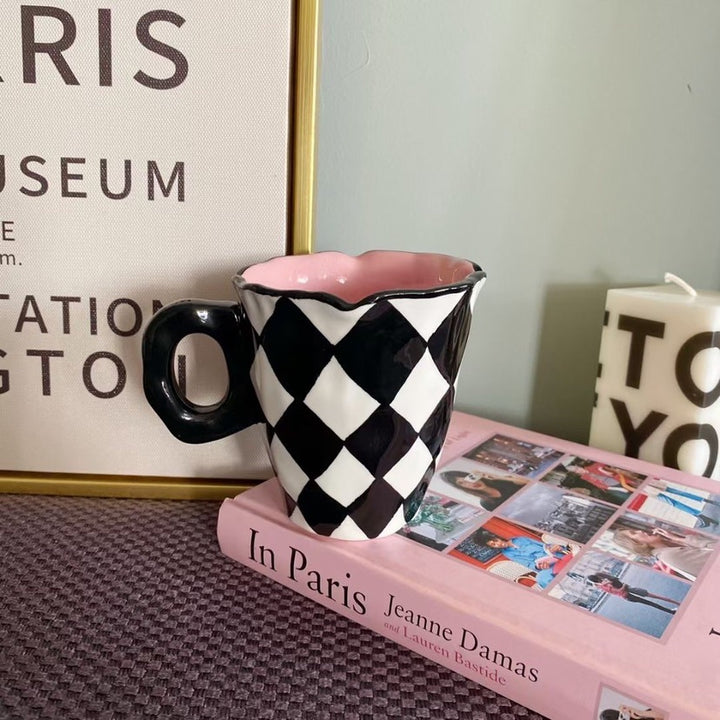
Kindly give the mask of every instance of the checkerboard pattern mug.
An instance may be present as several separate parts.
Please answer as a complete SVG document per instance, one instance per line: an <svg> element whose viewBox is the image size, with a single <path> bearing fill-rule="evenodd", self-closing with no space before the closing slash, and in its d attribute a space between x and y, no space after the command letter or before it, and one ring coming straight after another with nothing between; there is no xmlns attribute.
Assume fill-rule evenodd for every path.
<svg viewBox="0 0 720 720"><path fill-rule="evenodd" d="M469 332L474 302L486 275L475 263L441 254L371 251L357 257L331 252L277 258L248 268L233 279L240 303L186 300L165 307L152 318L143 338L144 386L148 401L175 436L186 442L209 442L259 422L265 422L269 457L286 495L290 518L310 532L347 540L364 540L395 533L414 515L423 498L445 438L453 406L457 376ZM230 381L225 399L213 407L198 407L179 394L172 370L173 353L180 340L190 333L204 333L214 338L224 350Z"/></svg>

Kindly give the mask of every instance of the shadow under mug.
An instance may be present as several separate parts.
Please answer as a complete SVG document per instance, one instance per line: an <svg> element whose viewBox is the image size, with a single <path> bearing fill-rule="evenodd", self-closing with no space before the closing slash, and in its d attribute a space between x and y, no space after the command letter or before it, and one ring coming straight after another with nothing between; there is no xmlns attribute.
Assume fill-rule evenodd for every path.
<svg viewBox="0 0 720 720"><path fill-rule="evenodd" d="M240 303L185 299L162 308L150 321L143 338L144 389L148 401L173 434L184 442L203 443L221 438L264 421L270 460L286 495L289 518L310 532L347 540L365 540L395 533L414 515L422 501L448 430L455 394L455 384L469 331L474 301L486 275L479 266L469 261L440 254L373 251L354 257L335 252L280 257L247 268L233 279ZM213 406L197 406L181 395L172 369L176 345L192 332L210 335L222 347L230 380L225 398Z"/></svg>

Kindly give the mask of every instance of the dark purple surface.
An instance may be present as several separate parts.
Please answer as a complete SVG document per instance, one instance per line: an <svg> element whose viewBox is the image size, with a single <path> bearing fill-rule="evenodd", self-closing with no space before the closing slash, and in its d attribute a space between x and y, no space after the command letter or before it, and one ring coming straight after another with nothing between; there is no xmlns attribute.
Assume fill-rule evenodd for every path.
<svg viewBox="0 0 720 720"><path fill-rule="evenodd" d="M539 716L333 613L219 554L215 536L217 502L125 500L0 495L0 718L108 719L113 718L224 718L344 720L395 718L443 718L463 720L543 720Z"/></svg>

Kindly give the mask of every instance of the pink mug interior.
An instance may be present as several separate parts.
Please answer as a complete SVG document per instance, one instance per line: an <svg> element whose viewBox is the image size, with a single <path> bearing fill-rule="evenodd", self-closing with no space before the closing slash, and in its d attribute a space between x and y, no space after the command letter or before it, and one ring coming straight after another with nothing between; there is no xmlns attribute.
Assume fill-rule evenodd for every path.
<svg viewBox="0 0 720 720"><path fill-rule="evenodd" d="M398 291L427 290L450 286L463 281L474 273L481 272L479 267L470 261L442 254L375 250L354 256L332 251L303 255L278 257L249 267L235 278L239 288L254 285L277 291L299 291L313 293L328 293L348 303L355 303L378 293Z"/></svg>

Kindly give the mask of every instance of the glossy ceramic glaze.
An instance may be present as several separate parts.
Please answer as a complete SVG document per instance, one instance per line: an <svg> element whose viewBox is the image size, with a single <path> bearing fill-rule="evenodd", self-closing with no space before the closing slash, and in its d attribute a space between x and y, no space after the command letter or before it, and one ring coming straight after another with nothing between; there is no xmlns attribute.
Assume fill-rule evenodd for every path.
<svg viewBox="0 0 720 720"><path fill-rule="evenodd" d="M278 258L247 269L233 279L241 304L234 306L190 301L160 312L146 332L146 392L151 401L160 366L167 363L165 349L181 335L201 331L216 337L225 351L231 376L230 398L218 408L200 409L183 402L168 415L168 392L153 405L176 435L187 442L202 442L233 432L261 418L266 424L269 456L285 492L290 518L311 532L348 540L362 540L394 533L413 516L424 495L447 431L455 394L455 384L469 330L474 300L486 274L475 264L444 255L375 251L356 257L333 253ZM171 338L157 339L169 326Z"/></svg>
<svg viewBox="0 0 720 720"><path fill-rule="evenodd" d="M274 258L266 262L249 267L235 278L236 287L252 286L256 290L310 293L320 293L330 296L324 298L327 302L340 301L349 305L367 301L377 294L438 290L460 282L469 281L475 272L482 272L479 267L469 261L442 254L374 250L355 257L331 251L302 256L287 256Z"/></svg>

